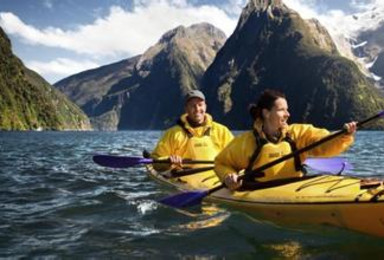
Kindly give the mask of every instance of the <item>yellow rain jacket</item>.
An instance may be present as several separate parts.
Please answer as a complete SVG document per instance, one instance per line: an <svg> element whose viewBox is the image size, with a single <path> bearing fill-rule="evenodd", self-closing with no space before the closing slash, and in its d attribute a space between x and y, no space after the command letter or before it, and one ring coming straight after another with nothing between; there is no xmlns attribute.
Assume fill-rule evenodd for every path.
<svg viewBox="0 0 384 260"><path fill-rule="evenodd" d="M176 125L166 131L158 143L155 149L152 153L152 158L159 159L165 159L172 155L178 155L185 159L204 160L213 160L216 156L234 137L227 127L213 121L211 116L209 114L205 114L205 121L204 125L195 128L190 125L187 120L187 114L183 114L180 118L181 123L183 124L185 129L179 125ZM167 170L170 166L166 164L155 164L154 166L156 170L161 171ZM187 167L205 167L210 165L192 165L192 164Z"/></svg>
<svg viewBox="0 0 384 260"><path fill-rule="evenodd" d="M262 139L266 140L266 144L263 145L260 152L253 163L252 169L255 169L267 163L282 157L292 152L291 145L284 139L288 135L295 144L298 150L305 147L325 137L330 134L329 130L317 128L308 124L293 124L282 130L282 135L276 144L268 141L262 129L262 122L259 120L254 123L254 129ZM253 131L248 131L237 137L215 158L215 171L222 182L228 174L238 172L245 169L249 166L250 160L257 147L256 143L256 139ZM315 157L328 157L335 156L346 150L354 141L354 136L345 134L327 142L300 155L300 161L304 162L306 158L310 156ZM255 179L258 181L266 181L294 177L300 177L304 174L295 167L294 157L267 169L263 172L265 176Z"/></svg>

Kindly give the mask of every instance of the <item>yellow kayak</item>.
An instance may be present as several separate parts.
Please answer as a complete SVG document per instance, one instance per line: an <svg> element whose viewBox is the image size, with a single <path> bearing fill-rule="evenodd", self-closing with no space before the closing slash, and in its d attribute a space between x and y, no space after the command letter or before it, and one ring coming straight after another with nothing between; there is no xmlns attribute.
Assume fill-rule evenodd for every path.
<svg viewBox="0 0 384 260"><path fill-rule="evenodd" d="M359 178L346 176L326 175L316 175L287 181L283 181L278 184L249 191L232 192L227 189L221 189L207 196L204 200L228 205L256 217L277 223L298 225L315 224L327 224L377 236L384 237L384 187L383 182L365 183ZM208 172L192 175L187 178L166 178L167 172L159 173L149 166L148 171L149 175L159 182L173 187L181 191L189 191L197 189L208 189L221 184L212 172Z"/></svg>

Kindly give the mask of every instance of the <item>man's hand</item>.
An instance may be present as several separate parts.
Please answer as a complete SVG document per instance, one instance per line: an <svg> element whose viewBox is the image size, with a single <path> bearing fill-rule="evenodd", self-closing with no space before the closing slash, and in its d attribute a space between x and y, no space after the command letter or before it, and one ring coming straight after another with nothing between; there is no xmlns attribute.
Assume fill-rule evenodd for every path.
<svg viewBox="0 0 384 260"><path fill-rule="evenodd" d="M178 155L170 155L169 158L171 165L175 167L176 168L182 168L182 157L181 157Z"/></svg>

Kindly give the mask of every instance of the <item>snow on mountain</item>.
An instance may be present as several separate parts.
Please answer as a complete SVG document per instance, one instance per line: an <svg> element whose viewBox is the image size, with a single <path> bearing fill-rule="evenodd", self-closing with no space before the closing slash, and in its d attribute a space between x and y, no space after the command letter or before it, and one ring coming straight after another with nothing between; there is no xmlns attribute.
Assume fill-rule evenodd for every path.
<svg viewBox="0 0 384 260"><path fill-rule="evenodd" d="M363 72L369 77L376 82L376 85L381 88L384 88L384 67L374 66L377 60L379 55L384 53L384 6L376 6L362 12L347 16L335 13L333 16L334 19L320 19L329 30L341 54L356 61ZM371 71L373 67L375 67L375 72Z"/></svg>
<svg viewBox="0 0 384 260"><path fill-rule="evenodd" d="M384 0L373 0L360 3L356 1L352 1L350 5L356 12L348 14L341 10L335 9L331 9L326 12L321 11L312 5L311 2L296 0L286 0L285 3L291 8L298 11L303 18L308 20L314 18L320 21L321 24L326 27L336 45L339 52L344 56L355 61L363 73L377 83L376 85L384 89Z"/></svg>

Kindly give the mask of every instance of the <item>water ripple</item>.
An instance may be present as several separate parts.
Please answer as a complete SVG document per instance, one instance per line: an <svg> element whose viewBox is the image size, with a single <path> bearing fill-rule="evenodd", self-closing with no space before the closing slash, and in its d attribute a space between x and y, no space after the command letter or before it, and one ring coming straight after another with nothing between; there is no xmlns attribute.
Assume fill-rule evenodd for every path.
<svg viewBox="0 0 384 260"><path fill-rule="evenodd" d="M116 169L101 167L93 163L92 154L104 153L140 156L143 150L151 150L162 132L140 131L119 132L0 132L0 258L53 258L197 258L330 258L368 257L382 252L383 241L357 234L331 229L324 233L306 233L301 231L284 229L262 222L256 222L235 212L207 203L201 207L185 210L177 210L158 204L156 200L168 194L170 190L149 179L144 168ZM359 132L356 138L356 144L343 156L354 165L355 169L348 174L367 176L377 175L383 176L384 163L381 159L384 152L384 132ZM356 246L350 248L341 246L342 242Z"/></svg>

